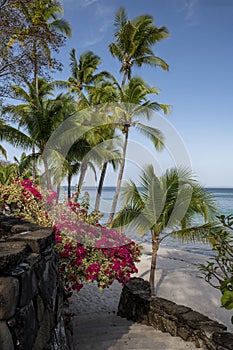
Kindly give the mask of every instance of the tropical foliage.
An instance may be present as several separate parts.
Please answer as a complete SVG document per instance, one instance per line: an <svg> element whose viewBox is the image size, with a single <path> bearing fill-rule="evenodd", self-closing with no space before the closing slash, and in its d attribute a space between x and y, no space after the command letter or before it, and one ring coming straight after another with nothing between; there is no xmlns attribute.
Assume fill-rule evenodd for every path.
<svg viewBox="0 0 233 350"><path fill-rule="evenodd" d="M63 11L61 2L56 0L5 0L0 2L1 21L0 26L1 38L0 77L4 78L5 83L1 86L3 94L9 86L8 82L23 81L33 79L36 87L38 75L48 75L48 71L52 69L61 69L60 63L52 56L52 52L58 52L58 50L65 42L66 36L70 36L71 29L67 21L61 18Z"/></svg>
<svg viewBox="0 0 233 350"><path fill-rule="evenodd" d="M17 168L15 164L5 163L1 162L3 163L0 163L0 183L1 185L5 185L11 182L11 181L17 173Z"/></svg>
<svg viewBox="0 0 233 350"><path fill-rule="evenodd" d="M152 165L148 165L144 170L139 181L139 187L132 181L127 182L123 187L122 195L125 200L125 204L113 221L113 226L123 229L128 229L132 232L135 231L139 234L151 233L152 245L152 257L150 277L150 282L152 294L155 295L155 282L154 278L156 265L157 255L160 244L169 234L181 240L197 240L206 241L205 234L209 228L208 221L212 222L217 212L212 194L208 192L202 187L198 183L193 177L190 171L176 168L168 170L160 177L156 176ZM203 224L199 226L193 224L193 219L196 214L200 215L203 219Z"/></svg>
<svg viewBox="0 0 233 350"><path fill-rule="evenodd" d="M167 113L169 109L168 105L163 105L148 99L148 96L157 94L157 91L155 87L149 87L140 77L133 77L124 90L117 84L119 92L119 103L110 107L113 115L113 124L120 129L124 136L124 142L123 146L122 159L119 170L116 189L110 214L108 223L111 224L114 216L119 195L124 169L129 136L130 128L135 128L140 133L151 141L156 150L162 150L164 143L164 138L161 131L146 124L140 123L140 119L145 118L146 117L149 121L153 116L154 112L162 110Z"/></svg>
<svg viewBox="0 0 233 350"><path fill-rule="evenodd" d="M218 217L222 224L216 232L213 231L209 232L208 237L209 240L212 245L213 252L216 253L214 257L209 259L206 265L200 265L200 269L204 276L204 278L211 286L220 290L222 294L221 301L221 306L228 310L233 310L233 237L232 233L233 227L233 215L226 216L222 215ZM232 325L233 323L233 315L231 318Z"/></svg>
<svg viewBox="0 0 233 350"><path fill-rule="evenodd" d="M66 296L70 296L73 290L79 291L83 286L82 281L90 282L97 281L99 288L103 289L111 285L115 279L122 283L124 283L130 279L131 273L138 272L134 262L138 262L141 254L138 245L121 233L116 230L106 228L98 223L99 215L95 212L89 213L89 203L88 196L84 196L82 203L77 203L77 194L74 194L71 201L64 204L55 205L56 193L47 191L38 186L31 180L23 180L17 179L6 185L0 185L0 205L3 211L7 210L12 214L44 226L54 226L56 241L56 246L60 259L60 270Z"/></svg>
<svg viewBox="0 0 233 350"><path fill-rule="evenodd" d="M28 179L27 180L21 179L15 179L4 185L0 185L0 207L3 211L11 214L31 221L43 226L51 226L52 222L47 213L45 205L50 201L50 195L44 191L44 195L42 195L40 187L33 182L32 180Z"/></svg>
<svg viewBox="0 0 233 350"><path fill-rule="evenodd" d="M33 83L27 83L27 90L19 86L11 86L15 96L24 103L9 105L2 109L4 113L13 116L15 121L18 122L18 128L15 128L5 123L0 131L0 139L7 141L16 146L20 146L25 149L32 149L31 160L35 160L42 156L47 142L53 132L63 120L70 116L73 112L75 108L73 98L68 94L60 94L53 98L54 90L54 83L49 83L43 79L38 79L38 90ZM43 158L46 178L48 188L51 188L50 176L46 160L46 158ZM24 129L22 131L18 129Z"/></svg>
<svg viewBox="0 0 233 350"><path fill-rule="evenodd" d="M88 202L77 203L73 198L68 204L71 210L73 215L63 207L56 216L55 228L57 245L56 246L58 250L60 258L60 270L64 283L66 294L69 295L72 290L80 290L83 286L82 282L89 282L96 281L100 289L104 289L112 284L114 280L118 280L121 284L129 280L131 274L137 272L135 262L139 262L140 252L138 245L121 233L116 230L101 226L98 222L98 213L94 212L88 214Z"/></svg>
<svg viewBox="0 0 233 350"><path fill-rule="evenodd" d="M140 67L145 64L153 66L158 66L165 70L168 70L168 64L163 60L155 55L153 51L152 46L163 39L168 37L169 35L168 29L164 26L159 28L153 25L153 17L147 14L139 16L130 21L124 8L120 8L115 15L115 20L114 24L115 28L115 34L114 32L115 41L109 45L109 49L112 56L117 58L121 63L120 73L123 72L122 89L124 88L127 77L130 81L132 70L132 66L135 65Z"/></svg>

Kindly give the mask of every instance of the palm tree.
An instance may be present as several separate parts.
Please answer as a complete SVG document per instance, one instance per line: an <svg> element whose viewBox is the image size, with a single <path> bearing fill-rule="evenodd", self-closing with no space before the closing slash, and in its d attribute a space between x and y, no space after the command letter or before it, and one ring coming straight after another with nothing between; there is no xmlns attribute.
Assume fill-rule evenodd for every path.
<svg viewBox="0 0 233 350"><path fill-rule="evenodd" d="M33 171L32 164L32 159L30 155L29 156L24 152L23 152L20 157L18 160L18 158L14 156L13 158L15 163L17 166L17 171L19 175L24 177L25 178L33 177L32 176ZM36 179L38 179L39 171L38 167L37 169L36 167Z"/></svg>
<svg viewBox="0 0 233 350"><path fill-rule="evenodd" d="M128 142L130 128L133 127L146 137L151 140L156 150L162 150L163 146L163 136L160 130L141 123L139 121L140 117L146 116L149 121L155 111L163 110L166 114L168 111L168 106L160 104L156 102L152 102L147 99L148 95L158 93L155 87L150 87L140 78L136 77L131 79L128 85L123 90L118 84L119 94L120 96L119 101L120 103L111 107L113 116L113 124L121 129L121 130L124 135L124 141L122 159L119 170L116 189L108 222L110 225L114 216L119 195L125 165L125 161Z"/></svg>
<svg viewBox="0 0 233 350"><path fill-rule="evenodd" d="M38 79L38 93L33 83L28 83L28 89L26 90L18 86L13 86L12 88L16 97L24 101L24 103L16 105L9 105L3 109L4 113L8 113L15 117L18 122L18 126L23 129L23 132L6 124L0 131L0 138L13 144L20 145L24 150L35 145L37 149L37 153L33 152L27 159L35 160L43 155L43 160L45 171L46 180L48 188L51 188L51 180L46 157L44 153L46 144L54 130L60 125L62 121L75 111L75 104L71 95L67 94L59 94L54 99L48 97L53 96L54 90L54 83L49 83L42 79Z"/></svg>
<svg viewBox="0 0 233 350"><path fill-rule="evenodd" d="M160 178L156 176L152 165L148 165L144 170L140 178L139 184L140 190L133 181L127 182L123 188L122 196L125 200L125 204L113 221L113 227L127 228L131 232L135 231L140 234L144 234L150 231L152 240L152 257L150 275L150 283L152 295L156 295L154 286L157 255L160 244L169 234L182 240L197 240L206 241L205 233L209 232L210 227L215 228L215 224L207 223L213 221L217 213L215 202L211 193L206 191L192 176L191 172L183 169L174 168L166 171ZM198 213L203 219L204 223L198 226L195 225L194 218ZM168 233L164 233L166 229L171 231Z"/></svg>
<svg viewBox="0 0 233 350"><path fill-rule="evenodd" d="M95 78L89 79L94 83L91 85L84 85L87 91L87 95L80 90L77 110L79 111L86 110L88 115L88 109L92 112L90 117L86 116L89 121L91 126L93 117L97 113L101 119L100 125L97 123L93 123L93 127L88 132L83 134L81 138L72 146L69 152L75 147L78 151L78 159L80 162L80 174L77 188L80 193L88 166L95 172L93 162L102 167L101 175L98 190L96 201L96 208L99 208L99 203L100 199L108 162L113 162L113 166L115 167L115 163L119 157L119 152L117 149L116 141L115 132L115 128L110 117L105 112L105 107L106 103L116 101L118 100L118 94L114 85L115 81L112 76L107 79L108 72L101 72L95 80ZM102 80L102 73L106 74L104 80ZM93 109L97 108L95 113L93 116Z"/></svg>
<svg viewBox="0 0 233 350"><path fill-rule="evenodd" d="M71 86L71 91L78 92L82 91L86 87L92 84L98 80L102 80L107 77L111 77L110 76L109 72L103 71L96 73L101 62L101 58L97 55L92 52L93 51L88 51L80 55L79 59L76 58L76 52L73 48L70 53L70 64L71 72L72 76L68 80L70 88Z"/></svg>
<svg viewBox="0 0 233 350"><path fill-rule="evenodd" d="M152 49L153 45L163 39L168 37L169 33L167 27L161 27L159 28L153 25L153 16L145 14L135 18L132 21L128 20L127 14L124 8L121 8L116 12L114 26L115 24L115 42L109 45L109 49L112 56L117 58L121 63L121 67L120 72L123 72L122 88L123 90L127 79L130 79L133 65L140 67L144 64L152 66L158 66L165 70L169 69L168 64L163 60L155 55Z"/></svg>
<svg viewBox="0 0 233 350"><path fill-rule="evenodd" d="M26 56L23 58L32 66L33 82L36 94L38 94L38 76L44 74L44 68L52 68L56 65L55 61L51 56L51 51L56 50L63 45L64 39L63 33L67 36L71 36L71 29L68 22L59 16L63 15L63 10L61 2L56 0L35 0L30 3L26 2L20 2L20 10L23 14L24 22L24 28L16 35L12 35L8 43L9 48L17 42L19 43L20 47L25 47ZM33 159L33 176L35 179L35 163ZM32 145L32 152L35 158L35 145Z"/></svg>

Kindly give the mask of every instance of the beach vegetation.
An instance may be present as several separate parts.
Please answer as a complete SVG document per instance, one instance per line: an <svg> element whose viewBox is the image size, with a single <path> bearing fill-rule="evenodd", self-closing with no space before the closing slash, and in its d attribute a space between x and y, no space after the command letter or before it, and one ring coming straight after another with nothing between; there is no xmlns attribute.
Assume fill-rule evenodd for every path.
<svg viewBox="0 0 233 350"><path fill-rule="evenodd" d="M161 243L166 237L171 236L175 237L181 242L187 240L207 242L205 234L210 227L215 227L215 224L210 224L215 218L217 211L214 199L212 194L204 189L194 178L190 171L182 168L173 168L168 170L158 178L152 165L148 165L143 171L137 187L135 182L131 180L125 183L122 189L122 196L124 203L122 208L113 220L113 227L116 227L126 232L134 232L141 235L151 232L152 251L152 255L150 275L150 283L152 295L155 295L155 274L158 251ZM197 226L194 220L196 215L203 217L203 223Z"/></svg>
<svg viewBox="0 0 233 350"><path fill-rule="evenodd" d="M55 248L59 256L59 266L64 289L65 297L71 296L74 290L79 291L82 287L84 282L97 282L99 289L101 290L109 286L116 280L123 284L129 280L132 273L138 272L135 263L140 261L140 257L141 253L138 245L133 241L117 230L108 228L99 224L99 212L89 212L89 198L88 193L84 195L81 202L77 202L78 193L75 193L69 201L55 205L57 193L53 191L49 191L34 183L32 179L25 179L15 178L10 183L3 185L0 184L0 211L19 217L43 226L53 227L55 235L56 243Z"/></svg>
<svg viewBox="0 0 233 350"><path fill-rule="evenodd" d="M210 230L208 234L208 239L212 246L212 250L216 254L208 260L206 264L200 264L200 270L203 274L203 278L213 287L221 291L221 306L228 310L233 310L233 231L233 214L227 216L223 215L218 217L221 224L217 231ZM232 325L233 323L233 315L231 318Z"/></svg>
<svg viewBox="0 0 233 350"><path fill-rule="evenodd" d="M97 167L101 169L95 206L98 211L104 181L108 164L112 164L115 171L119 164L119 171L116 191L109 220L110 225L114 215L125 165L125 157L130 127L135 126L143 134L150 138L157 149L161 148L162 142L162 133L157 129L153 129L139 122L139 114L145 114L149 120L149 110L160 110L167 113L169 106L148 100L148 95L152 96L158 94L158 89L149 87L141 78L132 77L132 69L134 65L140 67L144 64L168 70L168 64L154 53L153 46L170 35L166 27L155 27L152 16L144 14L129 21L124 7L117 11L115 18L115 42L109 45L109 49L113 57L118 58L122 64L121 71L124 77L120 86L117 81L110 73L104 70L100 70L101 58L92 51L83 52L78 58L74 47L70 53L70 62L71 76L65 81L50 82L50 74L63 68L54 56L65 43L67 37L71 36L71 28L69 24L63 17L62 5L60 1L47 0L39 1L4 0L0 5L4 27L1 33L2 42L6 42L0 67L0 76L8 76L8 94L14 100L13 105L3 106L0 137L0 141L5 141L24 150L31 149L31 154L27 156L27 160L31 162L32 176L36 180L36 168L39 158L43 157L43 163L47 187L52 188L52 177L58 192L62 181L66 176L68 180L68 198L71 197L71 180L74 175L79 175L78 186L80 193L88 167L95 172ZM117 107L104 115L110 119L105 126L101 124L99 128L93 126L93 132L89 132L80 140L74 140L74 144L63 159L63 165L60 171L51 165L45 154L45 142L54 129L66 119L68 115L64 110L70 110L70 102L67 94L60 94L58 98L63 105L62 109L65 115L61 118L47 113L48 102L52 105L52 97L41 94L42 80L44 85L67 89L75 99L76 104L72 105L77 113L101 104L111 103L119 105L134 104L140 104L140 109L133 108L131 115L125 106L118 114ZM47 126L47 135L41 135L40 131L41 123ZM119 143L119 130L123 133L124 139L123 147ZM104 144L97 153L92 150L100 143ZM9 27L12 18L15 19L15 28ZM55 97L53 104L59 108ZM113 112L118 119L112 118ZM62 160L61 151L57 150ZM11 126L17 124L18 128ZM61 110L57 113L61 116ZM83 124L80 119L78 123Z"/></svg>
<svg viewBox="0 0 233 350"><path fill-rule="evenodd" d="M15 146L26 150L28 149L32 150L31 155L27 157L27 160L33 162L33 177L35 180L36 172L35 161L42 157L46 144L54 130L67 118L75 111L75 104L73 98L70 94L59 94L54 97L54 91L55 87L53 82L48 82L40 78L38 81L38 90L36 90L34 83L27 83L27 90L19 86L12 86L11 88L14 95L21 103L17 104L9 104L3 108L3 114L11 116L18 125L18 127L14 127L9 124L3 122L0 131L0 139L8 142ZM46 182L48 189L52 187L47 161L45 156L42 160L44 164Z"/></svg>
<svg viewBox="0 0 233 350"><path fill-rule="evenodd" d="M7 163L0 163L0 184L2 185L6 185L11 182L11 181L17 173L17 168L15 164Z"/></svg>

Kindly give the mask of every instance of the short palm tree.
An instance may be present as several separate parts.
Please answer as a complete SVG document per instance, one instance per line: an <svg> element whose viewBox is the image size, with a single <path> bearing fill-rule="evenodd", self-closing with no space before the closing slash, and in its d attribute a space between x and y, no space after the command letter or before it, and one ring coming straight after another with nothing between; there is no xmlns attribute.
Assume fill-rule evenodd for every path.
<svg viewBox="0 0 233 350"><path fill-rule="evenodd" d="M155 289L154 285L157 254L161 241L169 235L172 235L182 240L197 240L206 241L205 233L209 232L209 228L216 226L207 222L213 222L217 211L215 203L212 194L206 191L192 176L191 172L186 170L174 168L165 172L160 178L156 176L152 165L148 165L144 170L140 178L139 188L132 180L124 185L122 195L125 200L125 204L113 221L113 226L127 229L131 232L135 231L140 234L144 234L150 231L152 240L152 256L150 276L150 283L152 295L155 295ZM197 227L193 222L194 216L198 214L202 216L204 223ZM170 230L170 233L164 233L165 230Z"/></svg>
<svg viewBox="0 0 233 350"><path fill-rule="evenodd" d="M152 66L158 66L165 70L169 69L168 64L163 60L155 55L153 51L152 46L161 40L168 37L169 35L168 29L164 26L159 28L153 25L153 16L145 14L135 18L133 20L129 20L126 12L124 8L120 8L115 15L115 41L109 45L109 49L112 56L117 58L121 63L121 67L120 72L123 72L122 88L123 90L127 79L130 79L133 65L140 67L145 64Z"/></svg>

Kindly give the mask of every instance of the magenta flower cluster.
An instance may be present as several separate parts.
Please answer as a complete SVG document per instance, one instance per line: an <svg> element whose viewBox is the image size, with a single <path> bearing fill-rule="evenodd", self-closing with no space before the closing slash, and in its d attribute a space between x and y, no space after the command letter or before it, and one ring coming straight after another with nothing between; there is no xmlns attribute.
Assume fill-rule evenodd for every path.
<svg viewBox="0 0 233 350"><path fill-rule="evenodd" d="M18 183L23 187L23 191L22 192L24 196L28 199L32 196L29 195L32 194L39 202L42 198L42 196L38 189L39 188L32 180L28 179L25 180L18 181Z"/></svg>
<svg viewBox="0 0 233 350"><path fill-rule="evenodd" d="M135 263L139 261L141 253L138 245L127 237L126 235L114 229L103 226L98 223L99 216L93 212L89 214L88 203L84 201L80 203L77 202L77 196L75 196L67 203L60 203L56 205L54 200L57 198L57 193L52 191L48 192L28 179L24 180L16 179L3 194L3 204L8 203L14 186L17 188L17 196L13 196L11 203L14 207L19 209L15 213L19 213L22 217L41 224L50 225L53 221L56 243L56 247L59 257L59 266L65 292L67 296L71 295L73 290L79 291L82 287L84 282L91 282L96 281L101 290L109 286L116 280L123 284L130 279L131 274L137 272ZM36 202L36 206L30 205ZM21 210L25 207L25 213ZM37 215L34 210L38 210ZM42 215L45 220L42 220Z"/></svg>
<svg viewBox="0 0 233 350"><path fill-rule="evenodd" d="M60 259L60 270L64 284L65 292L69 295L75 290L79 291L82 287L84 282L91 282L96 281L101 290L109 286L116 280L123 284L129 280L132 273L136 273L137 269L135 263L140 261L140 257L141 253L138 245L123 234L115 229L111 229L101 225L97 222L94 224L88 224L88 216L80 204L75 203L73 204L71 200L68 205L76 215L72 217L68 215L66 210L60 213L60 216L56 218L55 229L56 245Z"/></svg>

